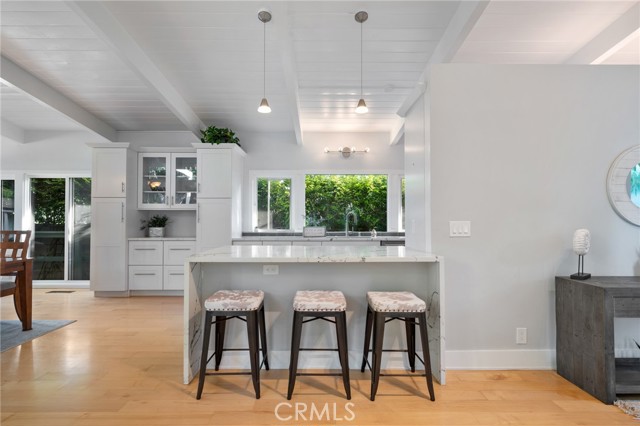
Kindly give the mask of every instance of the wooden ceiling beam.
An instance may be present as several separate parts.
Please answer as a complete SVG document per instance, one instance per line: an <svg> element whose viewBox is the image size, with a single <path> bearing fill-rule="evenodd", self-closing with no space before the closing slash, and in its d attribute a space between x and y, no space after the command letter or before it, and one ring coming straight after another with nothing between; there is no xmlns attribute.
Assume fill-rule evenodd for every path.
<svg viewBox="0 0 640 426"><path fill-rule="evenodd" d="M108 141L112 142L117 140L117 132L114 128L58 91L48 85L6 57L0 55L0 78L7 84L15 88L28 96L40 104L47 106L61 113L73 121L83 126L92 132Z"/></svg>
<svg viewBox="0 0 640 426"><path fill-rule="evenodd" d="M172 112L185 127L193 133L199 139L201 135L200 130L206 127L199 117L161 71L151 60L144 51L113 15L101 2L93 1L67 1L67 6L73 11L94 31L99 38L110 46L114 52L156 95Z"/></svg>

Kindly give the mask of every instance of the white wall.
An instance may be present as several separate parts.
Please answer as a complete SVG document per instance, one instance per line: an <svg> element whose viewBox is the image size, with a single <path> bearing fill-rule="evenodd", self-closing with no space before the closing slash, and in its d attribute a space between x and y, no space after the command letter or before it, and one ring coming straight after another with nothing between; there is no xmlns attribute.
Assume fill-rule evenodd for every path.
<svg viewBox="0 0 640 426"><path fill-rule="evenodd" d="M30 223L23 215L25 180L27 175L42 173L90 174L91 168L91 149L86 146L86 142L100 142L100 140L89 132L68 132L54 131L50 132L36 131L30 131L28 143L18 143L3 136L0 140L0 177L15 180L15 225L17 229L23 228L23 223Z"/></svg>
<svg viewBox="0 0 640 426"><path fill-rule="evenodd" d="M405 181L405 247L422 251L431 252L430 211L430 171L429 167L430 161L430 88L426 93L418 99L409 111L405 119L405 146L404 159Z"/></svg>
<svg viewBox="0 0 640 426"><path fill-rule="evenodd" d="M585 271L597 275L640 275L639 246L640 229L619 218L608 203L604 181L610 164L619 153L640 141L639 68L631 66L511 66L450 64L434 66L431 81L431 135L432 221L433 251L446 258L447 364L450 368L554 367L555 341L554 276L576 272L577 260L570 247L574 230L583 227L591 230L592 248L586 259ZM470 238L448 238L449 220L468 220L472 221ZM515 327L527 327L529 344L525 346L515 344Z"/></svg>
<svg viewBox="0 0 640 426"><path fill-rule="evenodd" d="M48 138L44 136L37 141L25 143L18 143L2 138L0 149L0 166L3 172L31 170L38 171L91 171L91 150L85 143L92 142L101 142L98 138L87 132L51 132Z"/></svg>
<svg viewBox="0 0 640 426"><path fill-rule="evenodd" d="M251 208L252 198L250 172L254 170L281 170L307 172L336 173L384 173L392 171L402 171L404 167L403 160L404 145L389 146L390 138L388 133L313 133L305 132L303 146L296 144L293 133L247 134L239 134L241 146L248 154L245 160L243 211L243 231L251 231ZM325 146L331 149L336 149L343 146L350 146L362 149L369 146L371 152L364 154L353 154L348 158L343 158L341 154L324 152Z"/></svg>

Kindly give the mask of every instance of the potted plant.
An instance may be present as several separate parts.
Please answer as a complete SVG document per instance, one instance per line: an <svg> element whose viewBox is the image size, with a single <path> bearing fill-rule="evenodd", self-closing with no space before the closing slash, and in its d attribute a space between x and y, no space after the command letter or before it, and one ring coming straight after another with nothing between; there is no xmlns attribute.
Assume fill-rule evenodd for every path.
<svg viewBox="0 0 640 426"><path fill-rule="evenodd" d="M240 146L239 142L239 138L235 136L235 132L227 128L219 128L215 126L208 126L205 130L201 130L202 135L201 142L204 143L218 144L225 143L234 143Z"/></svg>
<svg viewBox="0 0 640 426"><path fill-rule="evenodd" d="M155 215L147 220L140 220L143 224L140 229L143 230L148 227L149 233L149 237L164 237L164 231L169 219L166 215L161 216L159 215Z"/></svg>

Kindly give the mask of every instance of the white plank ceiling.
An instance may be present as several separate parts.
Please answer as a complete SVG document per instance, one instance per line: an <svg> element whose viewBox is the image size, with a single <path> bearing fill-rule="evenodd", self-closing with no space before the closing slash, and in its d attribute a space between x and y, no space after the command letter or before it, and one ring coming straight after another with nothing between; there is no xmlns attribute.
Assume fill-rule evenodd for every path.
<svg viewBox="0 0 640 426"><path fill-rule="evenodd" d="M414 90L429 61L458 12L459 1L379 1L357 2L333 1L127 1L101 2L105 12L113 17L124 40L114 41L113 36L95 29L105 27L90 21L71 4L57 1L4 1L0 1L0 54L116 130L187 130L184 115L176 114L176 109L186 109L203 122L240 131L269 132L313 131L393 131L398 128L398 110ZM636 6L636 1L491 1L479 17L451 61L467 63L562 64ZM24 129L78 129L78 124L36 102L21 99L20 90L1 87L2 119ZM604 60L603 64L640 64L640 44L636 33ZM263 92L263 24L256 18L259 9L270 9L274 17L266 27L266 95L274 112L260 115L256 110ZM367 115L353 113L360 94L360 26L353 17L360 9L369 12L369 20L363 24L363 95L370 109ZM134 60L121 50L125 47L140 47L165 83L156 84ZM182 107L172 105L163 91L176 92Z"/></svg>

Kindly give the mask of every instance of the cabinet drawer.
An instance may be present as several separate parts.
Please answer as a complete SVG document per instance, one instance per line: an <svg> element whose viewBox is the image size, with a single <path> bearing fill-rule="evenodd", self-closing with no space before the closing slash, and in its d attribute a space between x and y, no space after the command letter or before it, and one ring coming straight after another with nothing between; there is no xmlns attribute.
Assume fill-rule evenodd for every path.
<svg viewBox="0 0 640 426"><path fill-rule="evenodd" d="M162 290L162 266L129 266L129 290Z"/></svg>
<svg viewBox="0 0 640 426"><path fill-rule="evenodd" d="M184 266L166 266L164 269L164 279L163 290L184 290L184 281L185 277L184 272Z"/></svg>
<svg viewBox="0 0 640 426"><path fill-rule="evenodd" d="M195 253L195 241L165 241L164 246L164 265L183 265L185 258Z"/></svg>
<svg viewBox="0 0 640 426"><path fill-rule="evenodd" d="M129 265L156 265L161 266L163 261L163 245L162 241L129 241Z"/></svg>

